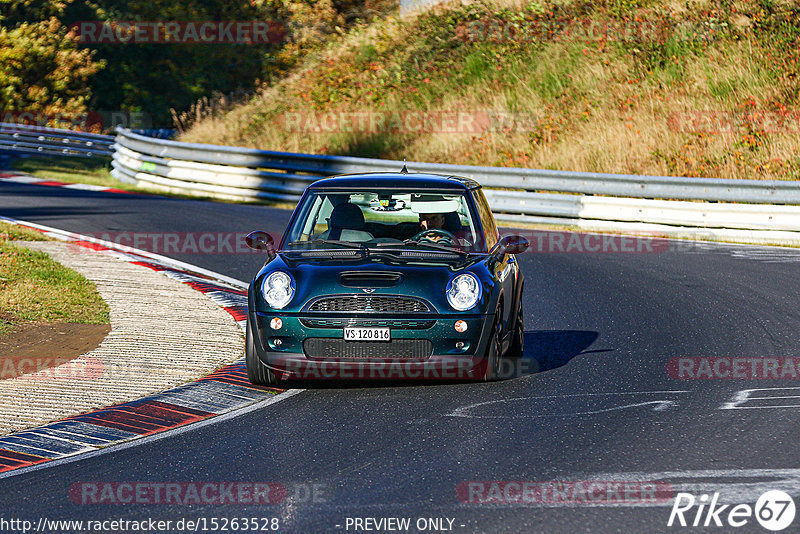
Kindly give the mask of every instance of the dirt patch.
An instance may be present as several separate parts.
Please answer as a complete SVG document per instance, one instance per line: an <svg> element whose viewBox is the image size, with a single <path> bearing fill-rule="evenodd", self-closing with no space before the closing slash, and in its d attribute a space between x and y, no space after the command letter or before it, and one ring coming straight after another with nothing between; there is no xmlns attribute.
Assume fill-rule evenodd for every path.
<svg viewBox="0 0 800 534"><path fill-rule="evenodd" d="M67 323L51 323L45 324L35 323L16 326L13 332L0 338L0 380L14 378L61 365L96 348L111 330L110 325Z"/></svg>

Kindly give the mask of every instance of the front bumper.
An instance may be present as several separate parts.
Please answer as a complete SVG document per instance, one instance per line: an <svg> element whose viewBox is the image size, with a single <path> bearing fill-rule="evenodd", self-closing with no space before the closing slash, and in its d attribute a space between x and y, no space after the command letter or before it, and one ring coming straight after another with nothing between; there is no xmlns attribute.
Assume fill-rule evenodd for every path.
<svg viewBox="0 0 800 534"><path fill-rule="evenodd" d="M402 328L391 328L392 342L343 341L343 327L319 327L327 321L354 319L352 326L360 326L357 320L400 322L399 316L374 315L344 318L340 316L322 316L315 314L256 313L251 309L248 318L254 326L254 340L260 361L284 379L411 379L479 379L485 372L485 354L495 315L430 315L401 318L413 323ZM325 340L340 349L344 346L360 349L351 351L356 356L330 357L323 353L310 353L305 342L312 337L318 342ZM398 342L408 345L412 340L427 340L426 344L429 348L424 355L418 354L392 357L391 343ZM382 343L379 357L360 357L364 343ZM467 331L460 333L453 328L457 319L467 322ZM270 321L276 317L281 319L282 327L276 330L270 327ZM426 322L426 328L414 328L414 321Z"/></svg>

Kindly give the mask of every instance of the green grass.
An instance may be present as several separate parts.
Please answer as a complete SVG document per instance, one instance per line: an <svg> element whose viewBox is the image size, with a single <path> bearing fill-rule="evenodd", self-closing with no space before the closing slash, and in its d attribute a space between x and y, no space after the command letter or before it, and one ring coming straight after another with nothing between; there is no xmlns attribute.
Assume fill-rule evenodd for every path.
<svg viewBox="0 0 800 534"><path fill-rule="evenodd" d="M81 275L51 259L47 254L15 245L13 241L47 239L40 233L5 223L0 223L0 336L9 334L16 324L35 322L57 322L99 324L110 323L108 306L102 299L93 284Z"/></svg>
<svg viewBox="0 0 800 534"><path fill-rule="evenodd" d="M39 178L65 182L87 184L139 192L150 192L149 190L128 183L122 182L112 177L110 173L111 167L108 158L64 158L32 157L13 160L12 169L27 173Z"/></svg>
<svg viewBox="0 0 800 534"><path fill-rule="evenodd" d="M189 195L166 192L125 182L119 181L110 174L111 167L108 158L63 158L34 157L15 159L12 165L12 169L40 178L68 183L76 183L94 185L118 189L145 194L155 194L179 198L206 198Z"/></svg>
<svg viewBox="0 0 800 534"><path fill-rule="evenodd" d="M10 241L46 241L51 239L38 231L17 225L3 222L0 222L0 243L6 244Z"/></svg>
<svg viewBox="0 0 800 534"><path fill-rule="evenodd" d="M462 73L461 82L468 85L471 85L483 82L484 83L490 80L491 72L491 63L489 59L485 57L485 52L481 50L477 50L465 56L464 61L464 67Z"/></svg>

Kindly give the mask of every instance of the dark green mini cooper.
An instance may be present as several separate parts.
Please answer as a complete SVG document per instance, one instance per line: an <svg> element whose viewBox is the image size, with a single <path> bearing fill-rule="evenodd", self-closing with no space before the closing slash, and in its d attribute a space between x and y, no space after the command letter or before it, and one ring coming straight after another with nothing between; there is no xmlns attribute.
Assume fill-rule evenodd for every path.
<svg viewBox="0 0 800 534"><path fill-rule="evenodd" d="M500 240L493 216L478 182L461 177L402 173L373 173L332 177L315 182L304 191L278 247L266 232L252 232L247 239L249 246L267 250L269 258L250 284L246 344L246 367L251 383L271 386L287 379L497 379L501 357L521 357L523 349L522 275L513 255L526 249L529 243L521 236L508 236Z"/></svg>

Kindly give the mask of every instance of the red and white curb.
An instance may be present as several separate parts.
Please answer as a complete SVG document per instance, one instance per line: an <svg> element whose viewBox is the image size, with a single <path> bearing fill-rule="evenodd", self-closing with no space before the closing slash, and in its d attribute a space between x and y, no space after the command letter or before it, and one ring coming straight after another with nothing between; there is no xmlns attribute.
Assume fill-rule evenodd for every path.
<svg viewBox="0 0 800 534"><path fill-rule="evenodd" d="M0 438L0 478L13 475L15 470L55 462L140 438L164 432L221 415L235 412L266 400L290 394L279 389L252 385L247 379L244 359L242 358L209 375L191 383L137 400L74 416L38 427L17 432ZM232 315L244 330L246 324L247 308L247 286L243 282L158 255L45 226L0 216L0 220L40 231L47 235L99 253L112 255L130 263L150 268L202 292Z"/></svg>
<svg viewBox="0 0 800 534"><path fill-rule="evenodd" d="M131 194L139 194L133 192L115 188L96 185L75 183L62 182L54 180L33 177L27 174L13 171L2 171L0 174L0 181L23 184L62 187L68 189L92 191Z"/></svg>

